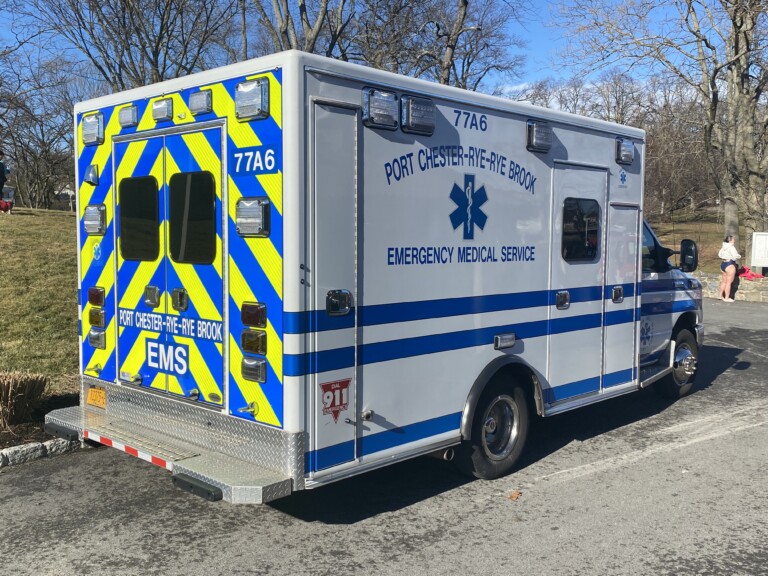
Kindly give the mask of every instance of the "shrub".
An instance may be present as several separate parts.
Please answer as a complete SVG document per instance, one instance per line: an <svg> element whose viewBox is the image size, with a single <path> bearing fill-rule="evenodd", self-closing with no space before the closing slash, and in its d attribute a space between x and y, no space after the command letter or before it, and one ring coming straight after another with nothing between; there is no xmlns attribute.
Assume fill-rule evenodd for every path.
<svg viewBox="0 0 768 576"><path fill-rule="evenodd" d="M30 419L33 411L39 403L48 384L48 377L43 375L24 372L0 372L0 428L6 428L10 425L26 421Z"/></svg>

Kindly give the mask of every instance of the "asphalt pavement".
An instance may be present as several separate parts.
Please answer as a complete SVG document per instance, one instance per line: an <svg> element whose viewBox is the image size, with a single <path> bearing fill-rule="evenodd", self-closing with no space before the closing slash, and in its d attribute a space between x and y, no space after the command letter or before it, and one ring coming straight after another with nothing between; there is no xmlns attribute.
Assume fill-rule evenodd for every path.
<svg viewBox="0 0 768 576"><path fill-rule="evenodd" d="M212 575L216 574L333 575L531 574L542 575L768 575L768 304L705 300L706 335L693 394L677 402L664 400L647 390L537 422L519 471L497 481L468 481L447 463L424 457L261 506L239 506L208 502L173 487L167 472L112 449L88 450L0 470L0 575Z"/></svg>

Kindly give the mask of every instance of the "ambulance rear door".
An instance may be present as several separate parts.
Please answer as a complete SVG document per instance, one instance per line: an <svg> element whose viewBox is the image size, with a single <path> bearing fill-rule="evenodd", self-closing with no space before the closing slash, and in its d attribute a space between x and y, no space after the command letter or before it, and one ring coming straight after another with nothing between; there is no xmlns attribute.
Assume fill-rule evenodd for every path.
<svg viewBox="0 0 768 576"><path fill-rule="evenodd" d="M219 125L208 129L170 133L148 138L133 138L114 144L117 230L118 373L120 382L148 388L211 405L225 405L224 362L222 180L222 132Z"/></svg>

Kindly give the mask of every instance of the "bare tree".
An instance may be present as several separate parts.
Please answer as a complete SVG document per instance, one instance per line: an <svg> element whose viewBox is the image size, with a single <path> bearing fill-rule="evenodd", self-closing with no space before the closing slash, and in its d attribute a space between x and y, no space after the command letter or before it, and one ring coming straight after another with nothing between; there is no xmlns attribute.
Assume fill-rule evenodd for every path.
<svg viewBox="0 0 768 576"><path fill-rule="evenodd" d="M329 22L334 26L338 35L338 28L344 26L346 21L344 16L346 0L336 0L335 4L331 5L330 0L312 0L308 3L304 0L297 0L295 8L291 7L288 0L272 0L270 7L265 0L255 0L255 6L259 16L259 23L266 31L271 41L271 51L276 52L291 49L296 49L312 53L316 52L318 40L323 32L323 27ZM333 52L335 41L325 50L328 55ZM330 37L335 37L331 32Z"/></svg>
<svg viewBox="0 0 768 576"><path fill-rule="evenodd" d="M15 0L13 8L20 18L19 26L36 28L48 41L47 45L54 53L72 49L84 56L111 88L115 91L181 76L218 63L216 51L230 31L238 6L235 0Z"/></svg>
<svg viewBox="0 0 768 576"><path fill-rule="evenodd" d="M652 71L660 67L688 84L697 94L704 111L701 117L702 140L710 163L710 174L723 199L725 214L725 231L738 237L739 215L748 233L766 230L765 190L768 171L768 155L763 154L768 118L763 101L768 74L766 67L766 6L762 0L660 0L653 2L598 0L573 0L561 6L561 14L571 25L567 57L591 70L620 63L626 64L630 69ZM751 243L751 233L744 244L748 253ZM724 170L717 169L721 160Z"/></svg>
<svg viewBox="0 0 768 576"><path fill-rule="evenodd" d="M361 62L374 67L472 90L484 87L491 75L499 85L512 78L522 59L512 53L513 48L522 46L522 42L508 32L510 26L522 13L525 0L509 0L502 2L490 0L362 0L356 6L354 18L339 45L340 56L346 60ZM490 86L492 92L497 86Z"/></svg>
<svg viewBox="0 0 768 576"><path fill-rule="evenodd" d="M68 99L69 66L61 66L61 61L41 60L39 52L25 48L0 60L0 69L4 83L0 91L0 127L4 135L3 146L12 166L11 183L16 189L17 202L30 207L50 208L55 193L74 181L74 167L71 159L72 145L72 102Z"/></svg>

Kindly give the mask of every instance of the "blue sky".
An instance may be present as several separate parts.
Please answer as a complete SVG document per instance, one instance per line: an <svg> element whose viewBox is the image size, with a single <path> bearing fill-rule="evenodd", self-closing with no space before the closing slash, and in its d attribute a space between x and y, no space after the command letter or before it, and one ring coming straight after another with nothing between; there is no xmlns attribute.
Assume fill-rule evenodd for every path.
<svg viewBox="0 0 768 576"><path fill-rule="evenodd" d="M549 77L558 78L570 77L570 73L566 68L553 66L556 55L556 51L563 46L560 28L547 26L544 24L551 18L549 2L533 2L531 8L531 13L525 20L523 24L514 24L511 32L527 41L527 46L522 52L526 59L525 66L520 75L521 82L529 83Z"/></svg>

